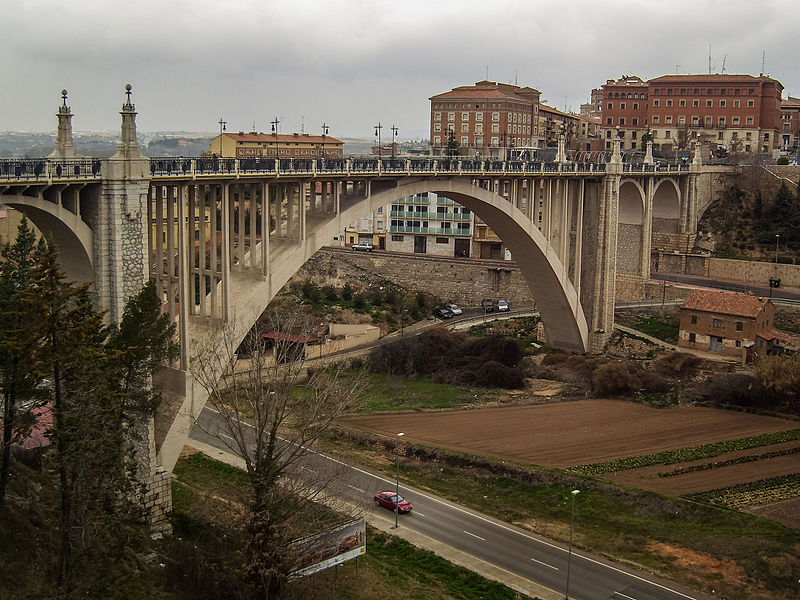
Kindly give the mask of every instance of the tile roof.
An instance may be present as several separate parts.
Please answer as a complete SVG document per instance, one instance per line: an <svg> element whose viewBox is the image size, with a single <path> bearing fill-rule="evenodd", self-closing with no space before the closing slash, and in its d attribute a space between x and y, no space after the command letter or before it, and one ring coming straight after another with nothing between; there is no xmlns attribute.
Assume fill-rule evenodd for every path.
<svg viewBox="0 0 800 600"><path fill-rule="evenodd" d="M757 336L769 341L772 340L776 340L785 346L792 347L800 347L800 336L792 335L776 329L771 329L764 331L760 331L756 333Z"/></svg>
<svg viewBox="0 0 800 600"><path fill-rule="evenodd" d="M328 144L342 144L343 142L331 136L325 136L324 138L320 135L296 134L278 134L277 138L278 144L293 143ZM226 132L224 135L238 142L268 142L275 143L276 139L276 134L258 133L232 133Z"/></svg>
<svg viewBox="0 0 800 600"><path fill-rule="evenodd" d="M698 74L696 75L665 75L647 80L650 83L671 83L690 82L699 84L706 83L755 83L759 81L778 81L768 77L758 77L750 75L720 74Z"/></svg>
<svg viewBox="0 0 800 600"><path fill-rule="evenodd" d="M742 293L713 290L695 290L680 307L684 309L755 318L763 309L769 300L764 298Z"/></svg>

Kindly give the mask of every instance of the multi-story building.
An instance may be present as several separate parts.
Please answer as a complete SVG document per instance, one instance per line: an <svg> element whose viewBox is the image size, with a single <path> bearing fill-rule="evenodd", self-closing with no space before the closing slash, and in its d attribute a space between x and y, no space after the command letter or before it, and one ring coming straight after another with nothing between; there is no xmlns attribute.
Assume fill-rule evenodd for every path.
<svg viewBox="0 0 800 600"><path fill-rule="evenodd" d="M581 129L581 120L578 115L567 113L546 105L540 104L539 111L539 134L538 147L554 147L558 145L559 136L563 133L565 137L566 149L576 149Z"/></svg>
<svg viewBox="0 0 800 600"><path fill-rule="evenodd" d="M781 119L779 137L779 146L781 150L797 154L800 150L800 98L790 97L782 101L781 106Z"/></svg>
<svg viewBox="0 0 800 600"><path fill-rule="evenodd" d="M451 200L431 192L407 197L390 207L390 221L386 245L387 250L430 254L444 256L470 257L471 253L471 241L473 221L473 213Z"/></svg>
<svg viewBox="0 0 800 600"><path fill-rule="evenodd" d="M480 155L485 157L504 158L510 155L512 149L536 148L540 137L539 124L540 92L533 88L488 81L480 81L471 86L461 86L431 97L430 130L431 149L434 155L446 155L451 132L461 155Z"/></svg>
<svg viewBox="0 0 800 600"><path fill-rule="evenodd" d="M222 133L211 140L209 152L217 156L239 158L277 157L282 158L337 158L343 156L343 142L335 138L329 136L302 134L269 134L252 132L248 133L239 132L237 133Z"/></svg>
<svg viewBox="0 0 800 600"><path fill-rule="evenodd" d="M614 135L621 137L622 149L643 149L642 135L651 134L655 149L668 150L688 148L693 140L734 151L753 153L768 153L779 147L782 83L769 77L744 75L711 74L707 75L667 75L644 81L638 77L624 77L618 80L610 80L603 86L602 117L606 147L610 150Z"/></svg>

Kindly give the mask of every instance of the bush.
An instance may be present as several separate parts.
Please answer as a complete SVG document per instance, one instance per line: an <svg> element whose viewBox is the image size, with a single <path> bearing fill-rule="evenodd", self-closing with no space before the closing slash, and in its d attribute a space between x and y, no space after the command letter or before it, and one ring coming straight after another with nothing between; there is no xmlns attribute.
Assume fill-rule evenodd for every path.
<svg viewBox="0 0 800 600"><path fill-rule="evenodd" d="M341 296L343 300L348 301L352 300L354 292L352 286L347 282L342 289Z"/></svg>
<svg viewBox="0 0 800 600"><path fill-rule="evenodd" d="M695 374L702 360L697 357L688 353L673 352L656 360L653 365L656 371L660 374L670 376L689 377Z"/></svg>
<svg viewBox="0 0 800 600"><path fill-rule="evenodd" d="M782 156L777 159L777 165L779 165L784 166L789 165L790 161L789 161L788 157Z"/></svg>
<svg viewBox="0 0 800 600"><path fill-rule="evenodd" d="M336 302L339 298L339 294L337 289L333 286L325 286L322 290L326 300L330 302Z"/></svg>
<svg viewBox="0 0 800 600"><path fill-rule="evenodd" d="M637 371L637 366L639 371L642 369L633 363L625 363L617 361L613 361L598 366L592 374L592 389L594 393L601 396L622 395L639 391L642 387L642 379Z"/></svg>

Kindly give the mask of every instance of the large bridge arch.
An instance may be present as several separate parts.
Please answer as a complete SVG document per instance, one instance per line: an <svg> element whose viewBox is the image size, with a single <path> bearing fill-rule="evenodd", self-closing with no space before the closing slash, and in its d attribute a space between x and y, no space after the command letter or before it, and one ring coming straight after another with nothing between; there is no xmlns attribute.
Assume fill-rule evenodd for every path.
<svg viewBox="0 0 800 600"><path fill-rule="evenodd" d="M58 247L60 265L68 279L81 282L89 282L95 279L93 264L94 250L93 233L89 226L76 214L56 204L37 196L11 195L0 195L0 204L18 210L39 229L46 238Z"/></svg>
<svg viewBox="0 0 800 600"><path fill-rule="evenodd" d="M638 181L631 179L625 179L620 182L619 197L617 247L617 268L620 273L627 274L639 274L641 270L643 235L646 195L644 190Z"/></svg>
<svg viewBox="0 0 800 600"><path fill-rule="evenodd" d="M653 219L653 233L680 233L680 189L677 182L671 178L665 178L657 182L653 196L653 207L652 211Z"/></svg>
<svg viewBox="0 0 800 600"><path fill-rule="evenodd" d="M447 178L439 180L414 181L384 188L380 182L373 182L372 189L367 199L368 205L358 204L343 210L341 220L347 223L357 218L358 214L395 203L405 197L430 192L452 199L476 214L496 232L510 250L521 273L530 287L548 334L548 341L555 346L570 351L583 353L589 349L588 325L576 291L568 276L567 268L559 259L556 251L539 230L535 223L511 203L499 196L464 180ZM336 234L337 229L330 232L331 236Z"/></svg>

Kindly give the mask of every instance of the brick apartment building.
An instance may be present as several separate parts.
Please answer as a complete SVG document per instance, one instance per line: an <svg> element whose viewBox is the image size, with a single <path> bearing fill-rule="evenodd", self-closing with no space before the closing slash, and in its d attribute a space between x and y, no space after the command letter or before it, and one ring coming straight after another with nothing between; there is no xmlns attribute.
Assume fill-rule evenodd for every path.
<svg viewBox="0 0 800 600"><path fill-rule="evenodd" d="M779 136L779 147L786 152L792 152L796 161L798 152L800 154L800 98L790 97L781 102L781 120Z"/></svg>
<svg viewBox="0 0 800 600"><path fill-rule="evenodd" d="M601 114L606 148L611 149L614 136L619 135L623 149L643 150L642 136L648 133L652 135L655 150L671 150L689 148L694 139L712 147L751 153L770 153L782 145L781 108L782 83L766 76L711 74L706 75L666 75L645 81L636 76L625 76L617 80L609 80L602 87Z"/></svg>
<svg viewBox="0 0 800 600"><path fill-rule="evenodd" d="M303 134L269 134L252 132L248 133L240 132L236 133L222 133L211 140L209 152L218 156L237 158L254 158L267 157L290 158L336 158L343 156L343 142L333 137L327 136Z"/></svg>
<svg viewBox="0 0 800 600"><path fill-rule="evenodd" d="M680 317L679 346L741 358L752 358L769 354L781 354L787 352L796 352L800 346L800 338L775 329L775 306L769 299L748 294L714 290L695 290L680 307Z"/></svg>
<svg viewBox="0 0 800 600"><path fill-rule="evenodd" d="M431 149L434 155L445 155L450 131L452 132L463 156L479 153L483 157L506 159L515 150L538 147L539 131L540 92L532 88L488 81L480 81L471 86L461 86L431 97L430 130Z"/></svg>

